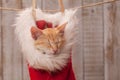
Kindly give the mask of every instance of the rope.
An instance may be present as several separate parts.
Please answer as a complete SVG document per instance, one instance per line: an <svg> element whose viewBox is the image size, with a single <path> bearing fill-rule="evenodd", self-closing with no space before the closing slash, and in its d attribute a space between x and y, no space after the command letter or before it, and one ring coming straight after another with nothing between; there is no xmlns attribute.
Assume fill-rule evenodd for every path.
<svg viewBox="0 0 120 80"><path fill-rule="evenodd" d="M0 7L0 10L4 10L13 11L20 11L21 9L10 8L6 8Z"/></svg>
<svg viewBox="0 0 120 80"><path fill-rule="evenodd" d="M36 0L32 0L32 15L35 21L36 21L36 9L35 11L36 7Z"/></svg>
<svg viewBox="0 0 120 80"><path fill-rule="evenodd" d="M86 8L95 6L104 4L109 3L115 2L120 0L109 0L111 1L107 1L94 3L87 5L77 7L71 8L68 9L74 9L72 10L77 9ZM60 10L43 10L41 11L48 12L56 12Z"/></svg>
<svg viewBox="0 0 120 80"><path fill-rule="evenodd" d="M86 8L94 6L100 5L108 3L110 3L115 2L120 0L109 0L111 1L107 1L95 3L87 5L77 7L71 8L68 9L75 9ZM20 9L10 8L6 8L0 7L0 10L4 10L15 11L19 11L23 9ZM60 10L43 10L41 11L48 12L56 12Z"/></svg>
<svg viewBox="0 0 120 80"><path fill-rule="evenodd" d="M63 14L64 12L65 9L64 8L63 1L61 0L59 0L60 10Z"/></svg>

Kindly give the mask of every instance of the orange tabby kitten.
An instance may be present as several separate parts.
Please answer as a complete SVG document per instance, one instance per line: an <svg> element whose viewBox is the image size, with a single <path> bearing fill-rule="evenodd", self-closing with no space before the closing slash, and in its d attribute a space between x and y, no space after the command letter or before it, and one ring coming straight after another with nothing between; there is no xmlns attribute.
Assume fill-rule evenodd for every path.
<svg viewBox="0 0 120 80"><path fill-rule="evenodd" d="M64 23L64 24L55 28L47 28L43 30L39 29L35 27L33 27L31 28L31 32L32 36L35 41L34 43L35 47L39 50L44 54L55 54L60 53L60 48L61 50L62 46L64 46L65 41L64 34L64 30L67 23Z"/></svg>

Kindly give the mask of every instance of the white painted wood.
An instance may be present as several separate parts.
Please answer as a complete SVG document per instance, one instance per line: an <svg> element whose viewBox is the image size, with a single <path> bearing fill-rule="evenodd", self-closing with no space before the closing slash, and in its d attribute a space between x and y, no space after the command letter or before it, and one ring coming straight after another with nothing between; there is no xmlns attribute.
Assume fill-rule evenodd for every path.
<svg viewBox="0 0 120 80"><path fill-rule="evenodd" d="M119 38L120 34L120 14L119 16L120 12L120 1L116 2L115 6L116 4L116 13L115 18L116 16L115 21L115 26L116 24L115 32L115 36L116 40L115 45L115 54L114 52L115 58L114 59L116 60L117 72L117 80L120 80L120 36ZM114 78L114 80L115 80L115 79Z"/></svg>
<svg viewBox="0 0 120 80"><path fill-rule="evenodd" d="M23 60L23 64L22 68L23 72L22 73L22 80L30 80L28 68L27 63L24 57Z"/></svg>
<svg viewBox="0 0 120 80"><path fill-rule="evenodd" d="M84 59L84 80L104 80L104 65L103 61L104 63L103 52L103 14L102 16L103 11L102 6L93 6L95 7L91 7L89 8L83 9L83 16L82 14L83 18L82 16L83 24L83 41L84 39L83 43ZM99 1L103 1L101 0L84 0L83 3L83 5L88 5L86 4L94 3Z"/></svg>
<svg viewBox="0 0 120 80"><path fill-rule="evenodd" d="M31 8L32 6L32 0L21 0L22 2L22 8ZM39 8L41 7L41 0L36 0L36 7Z"/></svg>
<svg viewBox="0 0 120 80"><path fill-rule="evenodd" d="M2 80L2 10L0 10L0 80ZM0 6L2 6L2 1L0 1Z"/></svg>
<svg viewBox="0 0 120 80"><path fill-rule="evenodd" d="M22 60L22 55L20 50L20 46L18 45L18 41L16 39L14 34L13 33L14 38L13 42L14 40L13 45L13 53L12 57L13 61L13 66L12 64L13 70L12 69L13 74L13 80L23 80L22 77L22 65L23 67Z"/></svg>
<svg viewBox="0 0 120 80"><path fill-rule="evenodd" d="M43 10L54 10L59 9L59 5L58 0L51 0L53 1L49 0L40 0L42 1L41 6ZM51 13L52 13L52 12L51 11ZM53 13L54 13L54 12L53 11Z"/></svg>
<svg viewBox="0 0 120 80"><path fill-rule="evenodd" d="M22 8L28 8L32 6L32 0L22 0Z"/></svg>
<svg viewBox="0 0 120 80"><path fill-rule="evenodd" d="M105 29L104 28L105 36L104 34L105 49L105 80L120 80L120 62L119 64L120 58L120 37L119 39L120 31L120 26L119 28L120 22L119 23L120 19L120 3L115 2L117 3L113 3L105 5L104 6L104 23L105 21L104 25ZM106 1L108 0L104 0Z"/></svg>
<svg viewBox="0 0 120 80"><path fill-rule="evenodd" d="M36 5L37 8L42 8L42 0L37 0L37 5L36 3L37 7Z"/></svg>
<svg viewBox="0 0 120 80"><path fill-rule="evenodd" d="M21 57L23 57L20 50L21 49L16 38L14 32L13 34L13 38L14 36L13 43L13 57L12 55L13 59L13 80L23 80L22 77L23 76L22 73L22 65L23 67L22 60L23 58ZM14 7L19 8L23 7L22 6L21 3L22 5L22 1L20 0L16 0L15 2L14 0L14 5L15 3ZM15 16L17 12L15 13L14 11L13 18L14 16L13 20L15 20L15 17L17 16ZM14 23L13 21L12 24ZM13 30L14 30L14 29L13 28Z"/></svg>
<svg viewBox="0 0 120 80"><path fill-rule="evenodd" d="M12 80L13 78L12 79L13 75L13 65L12 67L13 63L13 59L12 61L13 57L12 58L13 53L13 32L11 27L9 26L12 24L10 20L8 19L13 19L13 17L10 13L6 11L7 12L3 11L3 16L2 14L3 18L2 20L3 24L3 31L2 29L3 33L2 37L3 35L2 41L3 39L3 54L2 52L3 56L3 59L2 57L3 61L3 65L2 63L3 69L3 79L6 80ZM7 21L7 25L6 23Z"/></svg>
<svg viewBox="0 0 120 80"><path fill-rule="evenodd" d="M15 12L6 11L2 11L2 37L3 35L2 40L2 45L3 43L2 49L3 47L2 54L3 56L2 57L3 65L2 63L3 69L3 77L2 75L3 79L4 80L22 80L22 70L21 57L21 53L20 55L18 50L19 48L15 39L14 34L14 30L12 26L14 22ZM12 0L8 1L3 0L2 2L2 6L5 7L10 7L17 8L15 7L19 6L16 0Z"/></svg>

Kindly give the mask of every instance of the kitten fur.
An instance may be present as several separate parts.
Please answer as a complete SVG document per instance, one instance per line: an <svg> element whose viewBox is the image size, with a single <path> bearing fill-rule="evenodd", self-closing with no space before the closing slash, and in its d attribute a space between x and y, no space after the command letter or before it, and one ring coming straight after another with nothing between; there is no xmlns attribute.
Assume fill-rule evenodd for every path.
<svg viewBox="0 0 120 80"><path fill-rule="evenodd" d="M65 40L64 47L62 49L60 54L56 56L55 55L47 54L46 55L39 51L34 47L34 39L32 38L30 30L32 26L36 26L36 25L32 16L32 10L33 9L29 8L24 10L20 12L19 13L17 19L16 17L15 28L15 33L19 42L21 46L22 51L26 59L30 66L36 69L41 69L49 71L53 71L60 70L65 66L66 66L67 63L70 57L71 53L71 48L74 43L75 42L76 42L75 38L74 38L76 34L77 27L75 27L75 26L77 22L77 20L75 16L75 12L78 10L65 10L64 15L60 12L59 12L52 14L43 12L39 9L36 9L36 19L39 20L43 20L53 23L53 26L57 25L61 25L65 23L66 22L68 22L65 28L64 34L65 38L66 42Z"/></svg>
<svg viewBox="0 0 120 80"><path fill-rule="evenodd" d="M51 54L58 55L59 54L61 50L64 45L65 42L64 31L65 28L67 23L65 23L60 26L55 27L57 28L47 28L43 30L39 29L40 28L32 27L31 30L31 34L33 38L35 41L34 43L36 48L44 54Z"/></svg>

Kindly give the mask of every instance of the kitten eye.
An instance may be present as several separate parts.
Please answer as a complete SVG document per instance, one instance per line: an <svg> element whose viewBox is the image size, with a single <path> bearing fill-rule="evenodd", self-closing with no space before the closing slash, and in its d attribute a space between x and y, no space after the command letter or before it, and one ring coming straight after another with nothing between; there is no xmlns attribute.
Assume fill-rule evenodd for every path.
<svg viewBox="0 0 120 80"><path fill-rule="evenodd" d="M56 42L53 43L58 44L62 42L63 41L58 39Z"/></svg>
<svg viewBox="0 0 120 80"><path fill-rule="evenodd" d="M46 52L43 52L43 54L46 54Z"/></svg>

